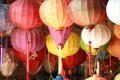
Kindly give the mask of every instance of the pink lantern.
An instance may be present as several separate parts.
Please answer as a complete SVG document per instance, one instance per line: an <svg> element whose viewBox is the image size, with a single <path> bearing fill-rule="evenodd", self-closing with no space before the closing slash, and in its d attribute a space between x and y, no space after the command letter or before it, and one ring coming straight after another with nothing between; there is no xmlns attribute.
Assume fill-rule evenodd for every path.
<svg viewBox="0 0 120 80"><path fill-rule="evenodd" d="M14 49L16 49L16 50L25 54L26 54L26 50L28 50L26 48L27 42L25 41L29 40L29 52L36 52L40 50L44 47L45 43L45 39L41 31L35 28L34 28L30 31L28 35L27 36L26 31L21 28L18 28L14 30L11 35L11 43Z"/></svg>

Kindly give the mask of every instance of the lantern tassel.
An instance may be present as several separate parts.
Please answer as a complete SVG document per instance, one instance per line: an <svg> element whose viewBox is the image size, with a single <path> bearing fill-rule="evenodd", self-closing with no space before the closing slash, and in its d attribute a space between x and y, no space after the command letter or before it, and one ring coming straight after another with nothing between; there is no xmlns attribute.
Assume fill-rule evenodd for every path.
<svg viewBox="0 0 120 80"><path fill-rule="evenodd" d="M91 77L91 41L89 41L89 74Z"/></svg>
<svg viewBox="0 0 120 80"><path fill-rule="evenodd" d="M1 64L3 64L3 43L2 45L3 36L1 34Z"/></svg>
<svg viewBox="0 0 120 80"><path fill-rule="evenodd" d="M5 53L8 53L8 39L6 35L5 40Z"/></svg>
<svg viewBox="0 0 120 80"><path fill-rule="evenodd" d="M29 75L29 43L28 38L27 38L27 73L26 71L27 75L27 79L25 80L30 80ZM28 35L29 31L27 31L27 37L29 36Z"/></svg>
<svg viewBox="0 0 120 80"><path fill-rule="evenodd" d="M61 43L59 46L59 59L58 70L58 74L61 74L62 70L62 66L61 53Z"/></svg>
<svg viewBox="0 0 120 80"><path fill-rule="evenodd" d="M99 61L97 61L97 75L99 75ZM98 55L97 58L98 60Z"/></svg>

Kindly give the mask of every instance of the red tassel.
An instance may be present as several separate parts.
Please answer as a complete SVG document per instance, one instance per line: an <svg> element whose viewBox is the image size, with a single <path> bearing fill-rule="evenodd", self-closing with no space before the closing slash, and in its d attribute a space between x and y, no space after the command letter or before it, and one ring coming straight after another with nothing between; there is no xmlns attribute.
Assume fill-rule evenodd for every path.
<svg viewBox="0 0 120 80"><path fill-rule="evenodd" d="M53 55L53 69L55 69L55 55Z"/></svg>
<svg viewBox="0 0 120 80"><path fill-rule="evenodd" d="M91 77L91 42L89 40L89 74Z"/></svg>
<svg viewBox="0 0 120 80"><path fill-rule="evenodd" d="M51 54L49 52L49 62L51 62Z"/></svg>

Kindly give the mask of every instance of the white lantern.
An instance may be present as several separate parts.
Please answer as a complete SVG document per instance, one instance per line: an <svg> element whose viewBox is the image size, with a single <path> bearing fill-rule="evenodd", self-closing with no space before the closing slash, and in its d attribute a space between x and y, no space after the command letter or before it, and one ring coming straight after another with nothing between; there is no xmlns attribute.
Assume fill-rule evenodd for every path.
<svg viewBox="0 0 120 80"><path fill-rule="evenodd" d="M120 0L109 0L107 4L106 10L108 18L113 22L120 25Z"/></svg>
<svg viewBox="0 0 120 80"><path fill-rule="evenodd" d="M109 28L104 25L100 24L98 25L96 25L91 31L90 33L89 30L85 28L82 30L81 36L83 41L87 44L89 44L89 39L91 41L91 45L95 48L99 48L101 46L105 44L109 41L111 37L111 33ZM90 34L90 38L89 36Z"/></svg>

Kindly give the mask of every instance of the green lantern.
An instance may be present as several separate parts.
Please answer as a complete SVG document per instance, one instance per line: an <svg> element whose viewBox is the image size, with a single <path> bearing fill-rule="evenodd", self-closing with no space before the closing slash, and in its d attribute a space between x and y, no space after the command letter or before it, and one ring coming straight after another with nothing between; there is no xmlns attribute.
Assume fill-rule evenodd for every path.
<svg viewBox="0 0 120 80"><path fill-rule="evenodd" d="M96 55L100 52L106 50L109 45L109 41L108 43L102 46L100 46L100 47L97 51L97 53L91 45L91 53L92 55ZM82 37L81 39L81 35L79 39L79 44L82 49L87 53L89 52L89 45L83 42Z"/></svg>

